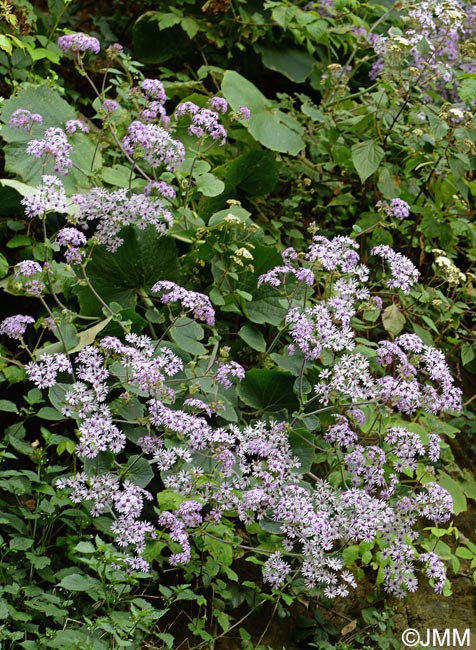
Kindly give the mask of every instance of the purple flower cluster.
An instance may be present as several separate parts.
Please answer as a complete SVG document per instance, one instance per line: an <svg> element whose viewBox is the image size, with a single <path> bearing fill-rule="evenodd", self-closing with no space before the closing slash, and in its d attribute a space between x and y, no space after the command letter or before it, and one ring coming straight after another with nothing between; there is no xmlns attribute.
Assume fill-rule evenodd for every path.
<svg viewBox="0 0 476 650"><path fill-rule="evenodd" d="M409 217L410 213L410 206L404 201L398 198L393 198L390 202L384 201L377 201L376 207L384 216L393 217L403 220Z"/></svg>
<svg viewBox="0 0 476 650"><path fill-rule="evenodd" d="M0 325L0 335L6 334L9 338L21 340L26 330L28 325L34 323L35 319L30 316L18 314L4 319Z"/></svg>
<svg viewBox="0 0 476 650"><path fill-rule="evenodd" d="M245 371L243 367L235 361L231 361L231 362L221 365L217 371L216 376L217 382L223 385L227 389L231 388L233 384L230 378L231 377L235 378L239 381L243 380L245 376Z"/></svg>
<svg viewBox="0 0 476 650"><path fill-rule="evenodd" d="M405 293L409 293L410 289L418 280L420 273L413 264L410 259L400 253L395 252L390 246L382 244L372 249L372 254L381 257L388 262L390 269L391 277L387 282L388 288L400 289Z"/></svg>
<svg viewBox="0 0 476 650"><path fill-rule="evenodd" d="M168 171L172 171L183 163L185 156L185 150L183 144L178 140L173 139L169 133L162 127L154 124L146 124L140 121L136 120L129 125L126 136L123 138L122 145L125 152L134 157L135 160L144 159L152 168L163 167Z"/></svg>
<svg viewBox="0 0 476 650"><path fill-rule="evenodd" d="M239 119L247 121L249 120L251 116L251 112L249 108L245 106L240 106L236 114L236 119Z"/></svg>
<svg viewBox="0 0 476 650"><path fill-rule="evenodd" d="M103 101L101 105L101 109L104 113L105 114L109 116L110 115L119 109L119 105L117 101L109 99L107 99Z"/></svg>
<svg viewBox="0 0 476 650"><path fill-rule="evenodd" d="M188 414L183 411L176 409L171 409L162 402L157 399L153 398L147 404L151 422L154 426L169 432L177 433L179 438L186 440L189 448L193 451L200 449L204 449L211 434L211 429L205 418Z"/></svg>
<svg viewBox="0 0 476 650"><path fill-rule="evenodd" d="M423 490L417 494L414 500L418 508L419 514L429 519L438 524L447 522L451 517L453 513L453 501L451 495L442 487L435 483L428 483L423 486Z"/></svg>
<svg viewBox="0 0 476 650"><path fill-rule="evenodd" d="M145 122L149 122L155 120L159 120L166 128L169 124L170 120L166 113L165 107L164 105L167 99L163 84L158 79L145 79L141 82L140 87L146 99L146 105L140 114L140 118Z"/></svg>
<svg viewBox="0 0 476 650"><path fill-rule="evenodd" d="M234 511L245 524L267 516L279 523L283 536L283 551L271 555L264 567L264 580L274 588L279 588L291 571L291 564L283 559L283 553L302 554L301 573L308 587L320 587L328 597L345 596L356 584L339 553L342 544L371 541L380 535L384 543L386 589L398 596L416 586L413 563L414 548L398 540L414 538L413 527L417 516L427 517L436 522L447 521L453 504L447 492L435 484L428 484L410 496L391 503L398 482L394 473L387 476L387 467L407 473L414 468L415 459L422 460L426 450L416 435L399 426L389 427L383 436L386 449L375 445L358 444L358 426L366 420L359 409L349 409L347 417L339 415L324 435L329 443L339 445L345 452L342 458L353 485L339 490L323 480L312 485L303 483L298 461L290 448L287 424L260 421L248 426L214 427L196 411L212 416L212 410L201 397L190 396L182 404L195 413L169 407L176 400L176 392L167 385L168 379L184 369L183 362L166 347L157 348L148 337L129 334L124 342L115 337L107 337L100 343L106 357L93 347L84 348L78 356L75 381L66 393L63 413L77 420L79 433L78 454L85 458L95 458L100 451L121 452L126 438L114 422L113 410L105 404L108 394L108 363L114 363L114 374L119 377L118 363L126 371L127 390L145 400L148 435L137 442L160 471L165 487L181 494L184 500L175 512L162 511L157 525L168 530L171 543L181 546L169 557L172 565L186 564L191 558L190 533L209 520L218 521L224 512ZM127 564L131 570L147 570L147 564L140 556L147 538L155 535L155 525L140 518L144 500L151 497L144 489L127 482L122 485L118 477L108 474L97 476L80 475L62 480L59 485L71 489L73 502L91 501L94 516L112 509L117 514L112 529L119 547L128 553ZM341 392L346 397L366 398L376 388L369 375L369 386L365 386L369 360L355 353L341 356L337 365L351 364L330 376L334 393ZM36 384L41 387L54 385L58 369L71 370L64 356L56 355L26 369ZM416 350L415 354L424 354L424 346L410 334L400 340L400 350ZM243 368L232 362L217 370L227 380L229 373L242 376ZM198 456L211 459L206 474L196 460ZM389 361L393 350L382 349L378 359ZM203 504L212 506L212 514L203 516ZM437 438L429 442L434 455Z"/></svg>
<svg viewBox="0 0 476 650"><path fill-rule="evenodd" d="M435 592L442 594L446 579L446 572L444 564L435 552L428 552L420 554L419 560L427 565L425 569L428 578L433 581Z"/></svg>
<svg viewBox="0 0 476 650"><path fill-rule="evenodd" d="M57 42L60 49L64 52L79 53L83 53L88 51L97 54L100 52L100 44L97 38L89 36L81 32L64 35L59 37Z"/></svg>
<svg viewBox="0 0 476 650"><path fill-rule="evenodd" d="M164 104L167 99L163 84L160 80L146 78L141 82L140 87L144 94L147 98Z"/></svg>
<svg viewBox="0 0 476 650"><path fill-rule="evenodd" d="M309 268L298 266L298 253L291 247L281 253L283 259L284 265L275 267L267 272L261 275L258 280L258 288L263 283L268 284L274 287L279 287L285 284L290 275L294 277L300 282L302 282L311 287L315 284L315 277L313 271Z"/></svg>
<svg viewBox="0 0 476 650"><path fill-rule="evenodd" d="M176 198L176 191L174 187L168 183L164 181L152 181L146 185L144 189L144 194L147 196L153 195L155 193L165 198L172 199Z"/></svg>
<svg viewBox="0 0 476 650"><path fill-rule="evenodd" d="M149 337L129 334L126 337L126 343L122 343L118 338L109 336L102 339L101 345L104 350L119 357L121 364L126 370L129 376L129 382L137 387L142 391L149 392L155 396L161 396L174 400L174 396L170 394L165 385L166 379L175 375L183 370L183 363L169 348L163 347L156 351L156 346Z"/></svg>
<svg viewBox="0 0 476 650"><path fill-rule="evenodd" d="M318 262L324 270L331 271L338 270L344 273L353 273L358 272L360 267L363 279L366 279L365 268L359 265L358 245L355 241L348 237L340 236L330 239L320 235L315 235L310 246L306 257L311 262Z"/></svg>
<svg viewBox="0 0 476 650"><path fill-rule="evenodd" d="M348 326L340 327L336 324L328 308L324 305L319 304L313 307L302 310L298 308L291 308L286 315L286 320L293 343L288 350L293 353L296 347L303 352L306 358L313 361L320 357L324 349L337 351L350 350L354 347L354 333Z"/></svg>
<svg viewBox="0 0 476 650"><path fill-rule="evenodd" d="M212 408L201 399L197 398L187 398L184 402L184 406L195 412L205 412L208 416L212 418L213 412Z"/></svg>
<svg viewBox="0 0 476 650"><path fill-rule="evenodd" d="M229 425L213 421L235 380L244 379L245 369L234 360L218 363L196 358L188 365L168 347L143 335L105 336L99 346L86 346L77 355L73 369L65 354L48 355L26 366L27 375L41 389L56 385L60 373L70 373L69 385L62 384L62 414L75 420L78 435L77 454L92 468L100 453L121 454L135 440L166 489L175 491L179 507L161 512L155 524L143 518L144 503L153 497L147 490L111 471L62 479L58 486L69 489L74 503L90 501L92 515L113 514L112 532L130 570L148 570L147 561L142 556L147 539L154 538L157 526L166 530L172 547L171 565L187 564L192 555L191 539L206 522L216 523L231 513L246 525L259 520L270 520L281 533L282 543L264 564L263 579L273 588L280 588L294 569L299 569L306 587L317 588L328 597L346 596L357 583L346 567L342 549L351 544L377 541L384 565L384 587L398 597L416 588L415 564L416 522L420 516L439 524L449 520L453 506L449 493L434 483L419 483L417 469L439 458L439 437L434 434L423 440L405 423L420 408L434 413L459 407L461 397L442 354L411 333L363 350L356 345L353 317L373 302L368 288L369 270L359 262L358 246L351 238L315 236L308 251L299 255L292 247L282 253L283 263L259 279L279 289L289 276L317 290L289 294L285 320L292 346L303 355L302 373L313 365L314 393L298 415L315 416L323 408L331 413L320 439L322 457L329 453L329 481L310 473L295 455L290 423L263 420ZM79 207L78 224L98 221L96 236L113 250L123 225L153 223L152 210L165 211L154 192L173 198L164 181L152 181L145 194L128 196L124 189L113 192L98 189L72 198ZM178 303L181 311L212 326L216 320L212 303L207 296L162 279L151 288L162 304ZM81 259L86 239L81 231L68 227L58 231L57 240L73 261ZM444 585L444 570L436 557L424 553L420 558L437 591ZM34 278L42 266L28 259L15 268L17 278ZM163 87L150 81L141 89L148 99L164 102ZM140 426L137 436L121 426L129 403ZM0 326L0 333L23 330L32 320L24 316L25 321ZM210 105L218 112L226 112L227 106L217 99ZM390 260L392 250L385 247L378 252ZM315 413L307 408L310 403L320 403ZM405 414L398 420L395 411Z"/></svg>
<svg viewBox="0 0 476 650"><path fill-rule="evenodd" d="M57 481L56 485L58 489L70 489L70 498L73 503L80 503L87 502L91 503L91 514L96 517L104 513L114 513L115 520L111 527L111 531L115 534L117 545L130 554L124 561L129 570L147 572L150 564L139 555L144 551L146 538L155 538L156 534L154 526L148 522L142 521L140 517L145 500L151 500L152 496L149 492L127 480L121 485L119 478L111 473L106 473L98 475L91 475L84 473L78 473L74 477L64 478Z"/></svg>
<svg viewBox="0 0 476 650"><path fill-rule="evenodd" d="M158 521L159 525L170 530L170 539L181 546L182 550L178 553L174 553L168 558L171 565L187 564L190 560L191 554L191 549L188 534L186 529L186 525L179 516L168 511L165 511L161 513ZM201 504L196 505L201 509Z"/></svg>
<svg viewBox="0 0 476 650"><path fill-rule="evenodd" d="M25 260L15 265L14 270L14 275L15 279L19 280L24 278L29 277L42 272L43 270L40 264L33 260Z"/></svg>
<svg viewBox="0 0 476 650"><path fill-rule="evenodd" d="M38 217L42 217L49 212L58 212L63 213L67 211L67 201L63 183L56 176L44 175L41 182L37 187L35 191L21 200L22 205L25 207L25 213L29 218Z"/></svg>
<svg viewBox="0 0 476 650"><path fill-rule="evenodd" d="M154 293L161 294L160 300L164 305L173 302L179 302L184 312L192 312L195 318L203 321L212 326L215 322L215 312L209 298L204 294L188 290L170 281L159 281L150 289Z"/></svg>
<svg viewBox="0 0 476 650"><path fill-rule="evenodd" d="M9 120L8 124L13 127L23 129L29 133L35 124L41 125L43 121L43 117L39 114L33 113L26 109L16 109L12 114Z"/></svg>
<svg viewBox="0 0 476 650"><path fill-rule="evenodd" d="M57 376L59 372L63 372L72 373L72 367L67 355L61 353L55 354L44 354L39 362L31 362L24 366L29 379L39 388L48 388L54 386L57 382Z"/></svg>
<svg viewBox="0 0 476 650"><path fill-rule="evenodd" d="M402 472L408 470L416 470L417 464L417 460L425 455L426 450L418 435L410 431L403 427L389 427L386 432L385 437L385 442L391 447L391 453L395 458L393 461L393 466L396 472Z"/></svg>
<svg viewBox="0 0 476 650"><path fill-rule="evenodd" d="M264 283L276 287L278 287L285 283L288 276L293 275L298 281L303 282L309 286L313 286L315 279L314 275L311 269L301 268L296 269L290 266L284 265L286 266L279 266L272 269L259 277L258 286Z"/></svg>
<svg viewBox="0 0 476 650"><path fill-rule="evenodd" d="M80 248L87 243L87 239L83 233L75 228L71 227L66 227L57 232L56 239L57 243L67 248L64 254L66 261L70 264L80 264L86 253Z"/></svg>
<svg viewBox="0 0 476 650"><path fill-rule="evenodd" d="M96 229L94 235L99 243L103 244L108 250L113 252L121 246L123 239L118 235L123 227L130 225L134 225L143 230L149 225L153 226L160 235L164 235L173 223L173 216L159 198L152 198L144 194L133 194L129 197L126 189L110 191L97 187L84 194L76 194L72 196L72 202L80 208L76 223L85 229L90 221L96 221Z"/></svg>
<svg viewBox="0 0 476 650"><path fill-rule="evenodd" d="M335 415L336 423L328 427L325 434L325 439L332 444L336 444L341 447L349 447L355 443L358 439L358 434L351 429L349 420L344 415Z"/></svg>
<svg viewBox="0 0 476 650"><path fill-rule="evenodd" d="M70 157L71 150L71 146L64 131L59 128L48 128L45 132L44 137L40 139L32 139L28 144L26 149L29 154L37 158L42 158L44 163L50 155L54 160L54 172L64 175L68 174L73 163Z"/></svg>
<svg viewBox="0 0 476 650"><path fill-rule="evenodd" d="M89 133L89 127L85 123L77 119L67 120L65 127L68 134L73 134L77 132L77 131L85 133Z"/></svg>
<svg viewBox="0 0 476 650"><path fill-rule="evenodd" d="M337 237L331 240L322 236L316 235L302 261L293 248L286 249L282 255L285 265L276 267L260 277L259 284L265 282L278 288L290 274L309 286L314 286L321 274L325 279L330 271L334 272L327 291L328 300L322 300L313 307L292 307L288 310L285 321L289 328L289 332L293 341L289 349L292 353L297 347L308 360L318 360L325 350L337 352L353 350L354 344L354 333L350 327L350 322L363 302L368 303L370 299L370 293L365 284L368 278L368 269L359 263L358 244L348 237ZM298 266L301 262L307 266Z"/></svg>
<svg viewBox="0 0 476 650"><path fill-rule="evenodd" d="M79 436L79 441L75 451L79 457L91 459L96 458L99 452L109 450L117 455L124 447L126 440L125 436L113 422L109 408L105 405L100 405L97 410L81 420L78 426Z"/></svg>
<svg viewBox="0 0 476 650"><path fill-rule="evenodd" d="M33 260L25 260L15 265L14 270L14 277L17 282L26 293L37 296L41 295L45 290L45 285L41 278L36 276L43 272L41 265Z"/></svg>
<svg viewBox="0 0 476 650"><path fill-rule="evenodd" d="M263 570L263 580L269 584L274 588L279 588L284 582L287 575L291 572L292 568L290 564L282 559L281 553L275 551L268 559L265 563Z"/></svg>
<svg viewBox="0 0 476 650"><path fill-rule="evenodd" d="M314 386L315 393L320 399L321 403L325 405L332 401L337 401L343 398L355 403L362 402L375 399L376 395L375 381L370 370L370 362L363 354L355 352L351 354L345 354L338 358L332 368L326 368L320 371L319 376L320 381Z"/></svg>
<svg viewBox="0 0 476 650"><path fill-rule="evenodd" d="M462 39L472 36L465 27L463 5L459 0L449 0L443 3L438 0L423 0L410 8L405 24L405 29L402 34L395 33L374 38L371 44L379 57L373 66L370 77L374 79L382 74L408 86L412 81L405 72L409 69L417 70L420 87L430 87L436 85L440 94L448 97L448 83L453 80L458 69L467 72L474 72L474 63L468 62L460 47Z"/></svg>
<svg viewBox="0 0 476 650"><path fill-rule="evenodd" d="M377 361L383 367L388 369L392 372L377 380L379 399L403 413L410 414L422 408L429 412L434 413L461 409L462 394L460 389L454 386L454 381L443 354L432 346L424 345L421 339L415 334L405 334L396 338L394 342L386 341L381 342L377 349Z"/></svg>
<svg viewBox="0 0 476 650"><path fill-rule="evenodd" d="M176 118L187 114L191 118L191 123L188 129L189 134L201 138L209 136L215 141L218 141L220 145L224 145L226 141L227 131L220 122L219 112L224 113L229 109L227 103L224 99L217 97L209 99L209 105L216 110L205 108L201 108L192 102L188 101L178 105L174 114Z"/></svg>

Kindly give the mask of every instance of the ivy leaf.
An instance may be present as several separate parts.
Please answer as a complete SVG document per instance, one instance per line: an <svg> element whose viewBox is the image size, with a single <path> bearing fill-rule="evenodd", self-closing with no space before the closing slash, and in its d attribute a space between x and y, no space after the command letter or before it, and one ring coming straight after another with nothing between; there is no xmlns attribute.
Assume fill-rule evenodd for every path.
<svg viewBox="0 0 476 650"><path fill-rule="evenodd" d="M190 39L193 39L200 29L199 23L191 17L185 17L181 22L181 27L186 33Z"/></svg>
<svg viewBox="0 0 476 650"><path fill-rule="evenodd" d="M131 173L129 168L124 165L116 164L112 166L101 169L101 176L104 181L110 185L121 188L128 188L129 186Z"/></svg>
<svg viewBox="0 0 476 650"><path fill-rule="evenodd" d="M166 646L167 650L172 650L175 639L176 638L172 635L168 633L157 633L156 636L162 641L166 644Z"/></svg>
<svg viewBox="0 0 476 650"><path fill-rule="evenodd" d="M221 566L231 566L233 559L233 549L230 543L211 537L203 536L203 545L205 550L215 559L216 559Z"/></svg>
<svg viewBox="0 0 476 650"><path fill-rule="evenodd" d="M7 274L8 272L8 261L6 257L1 252L0 254L0 278L4 278Z"/></svg>
<svg viewBox="0 0 476 650"><path fill-rule="evenodd" d="M23 183L20 181L12 179L0 179L0 185L14 189L15 191L23 197L29 196L36 191L36 187Z"/></svg>
<svg viewBox="0 0 476 650"><path fill-rule="evenodd" d="M377 144L375 140L367 140L367 141L353 145L351 149L352 159L354 166L358 173L362 183L374 173L378 168L384 157L384 150Z"/></svg>
<svg viewBox="0 0 476 650"><path fill-rule="evenodd" d="M38 348L34 353L34 357L40 360L42 356L46 354L52 354L68 352L82 348L77 348L79 340L79 338L76 327L71 323L63 323L56 326L53 331L58 341L57 343L48 344L42 348Z"/></svg>
<svg viewBox="0 0 476 650"><path fill-rule="evenodd" d="M32 546L34 542L33 538L21 537L14 537L10 540L9 545L10 549L18 551L24 551Z"/></svg>
<svg viewBox="0 0 476 650"><path fill-rule="evenodd" d="M299 459L300 463L299 472L304 473L310 470L315 459L314 440L314 434L306 429L299 429L299 430L291 432L289 436L289 441L293 454Z"/></svg>
<svg viewBox="0 0 476 650"><path fill-rule="evenodd" d="M181 504L184 500L183 496L170 489L165 489L158 493L157 494L157 501L159 508L163 511L167 510L172 511L176 510Z"/></svg>

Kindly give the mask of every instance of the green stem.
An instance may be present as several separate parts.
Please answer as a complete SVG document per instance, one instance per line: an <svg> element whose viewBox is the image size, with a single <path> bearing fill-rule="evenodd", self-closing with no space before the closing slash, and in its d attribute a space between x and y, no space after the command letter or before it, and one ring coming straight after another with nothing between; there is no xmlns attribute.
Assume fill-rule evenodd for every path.
<svg viewBox="0 0 476 650"><path fill-rule="evenodd" d="M51 41L60 21L67 9L67 8L71 2L71 0L62 0L64 1L64 5L62 9L58 14L57 16L54 24L48 35L47 42L45 46L46 47L48 46Z"/></svg>
<svg viewBox="0 0 476 650"><path fill-rule="evenodd" d="M109 305L105 302L95 289L91 283L86 273L84 266L81 266L82 273L84 281L85 281L87 286L91 291L96 298L111 317L115 319L116 314L112 310ZM117 321L119 325L126 334L128 333L128 330L120 320Z"/></svg>

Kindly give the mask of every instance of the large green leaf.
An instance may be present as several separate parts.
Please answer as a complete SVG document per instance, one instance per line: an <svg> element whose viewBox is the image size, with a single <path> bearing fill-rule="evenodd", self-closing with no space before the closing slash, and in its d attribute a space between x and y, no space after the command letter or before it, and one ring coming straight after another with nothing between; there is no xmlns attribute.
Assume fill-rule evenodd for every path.
<svg viewBox="0 0 476 650"><path fill-rule="evenodd" d="M396 304L392 303L392 304L385 308L382 313L382 322L385 330L393 336L397 336L402 330L405 324L405 317Z"/></svg>
<svg viewBox="0 0 476 650"><path fill-rule="evenodd" d="M278 180L279 170L279 165L274 154L269 151L259 149L258 148L238 156L215 168L214 173L217 177L223 180L225 184L226 192L233 191L238 187L253 196L257 196L271 192L274 188Z"/></svg>
<svg viewBox="0 0 476 650"><path fill-rule="evenodd" d="M90 592L90 595L94 595L91 592L97 593L101 587L100 581L90 576L82 574L73 573L65 576L58 584L57 586L70 591Z"/></svg>
<svg viewBox="0 0 476 650"><path fill-rule="evenodd" d="M314 58L305 50L294 47L282 47L284 48L255 46L255 48L261 55L263 64L268 68L282 74L292 81L298 83L304 82L311 73L316 62Z"/></svg>
<svg viewBox="0 0 476 650"><path fill-rule="evenodd" d="M384 150L377 144L375 140L368 140L363 142L353 145L351 149L352 157L352 161L358 173L362 183L374 173L378 168L384 157Z"/></svg>
<svg viewBox="0 0 476 650"><path fill-rule="evenodd" d="M180 348L182 350L194 355L201 355L206 353L206 349L200 341L204 338L204 331L203 327L188 317L181 317L176 320L174 325L170 330L170 335L173 340Z"/></svg>
<svg viewBox="0 0 476 650"><path fill-rule="evenodd" d="M248 324L245 324L240 328L239 333L240 338L251 347L251 348L260 352L266 352L266 342L264 337L262 333L257 329Z"/></svg>
<svg viewBox="0 0 476 650"><path fill-rule="evenodd" d="M441 470L438 474L438 484L449 492L453 500L454 510L454 514L457 515L467 510L467 500L464 491L463 484L457 481L446 473Z"/></svg>
<svg viewBox="0 0 476 650"><path fill-rule="evenodd" d="M222 193L225 188L224 182L215 175L211 173L205 173L199 175L195 177L195 183L197 190L205 196L210 197L215 197L222 194Z"/></svg>
<svg viewBox="0 0 476 650"><path fill-rule="evenodd" d="M264 146L274 151L296 155L306 146L302 136L304 129L298 122L278 109L259 91L257 87L237 72L229 70L224 73L221 91L235 112L242 106L249 107L251 114L248 124L249 130L253 137Z"/></svg>
<svg viewBox="0 0 476 650"><path fill-rule="evenodd" d="M241 400L248 406L261 412L275 412L285 409L291 412L298 408L298 402L297 398L293 392L294 378L290 375L281 372L276 370L256 369L251 369L246 374L244 380L238 385L238 394Z"/></svg>
<svg viewBox="0 0 476 650"><path fill-rule="evenodd" d="M202 197L199 204L199 211L202 217L213 214L225 206L228 199L236 199L238 192L243 191L247 194L254 196L264 195L272 191L276 185L279 173L279 165L273 152L259 148L248 152L231 159L214 169L215 176L222 180L225 185L223 192L218 196L212 198Z"/></svg>
<svg viewBox="0 0 476 650"><path fill-rule="evenodd" d="M125 469L125 478L130 481L135 485L145 488L151 481L154 475L153 470L147 459L138 455L133 455L128 460L127 466Z"/></svg>
<svg viewBox="0 0 476 650"><path fill-rule="evenodd" d="M124 243L115 253L111 253L102 248L97 248L87 269L89 279L94 289L108 305L114 301L124 308L131 308L135 306L138 289L148 289L159 280L166 280L178 281L179 269L175 241L167 237L160 237L152 226L142 231L130 226L122 231ZM78 285L72 289L80 302L82 315L100 315L103 307L88 287Z"/></svg>
<svg viewBox="0 0 476 650"><path fill-rule="evenodd" d="M46 129L53 127L64 128L66 121L77 118L76 112L56 91L46 84L23 86L9 99L4 103L2 111L2 119L7 123L2 130L2 136L7 143L5 147L5 170L18 175L27 185L37 185L40 181L43 174L53 174L53 160L47 160L45 165L43 160L32 156L26 152L26 146L31 138L42 138ZM96 142L88 136L82 133L76 133L71 138L72 149L71 156L73 167L67 176L61 177L67 192L71 193L77 189L90 186L91 167L99 167L101 163L100 153L96 149ZM34 125L30 134L22 129L15 128L8 125L9 118L14 111L23 108L42 115L43 119L42 125Z"/></svg>
<svg viewBox="0 0 476 650"><path fill-rule="evenodd" d="M457 91L458 95L466 104L471 105L476 98L476 78L467 78L462 80L459 85Z"/></svg>
<svg viewBox="0 0 476 650"><path fill-rule="evenodd" d="M275 289L268 285L263 285L253 293L253 300L244 306L246 315L253 323L260 324L269 324L277 326L282 322L287 311L287 304L285 299L277 298Z"/></svg>

